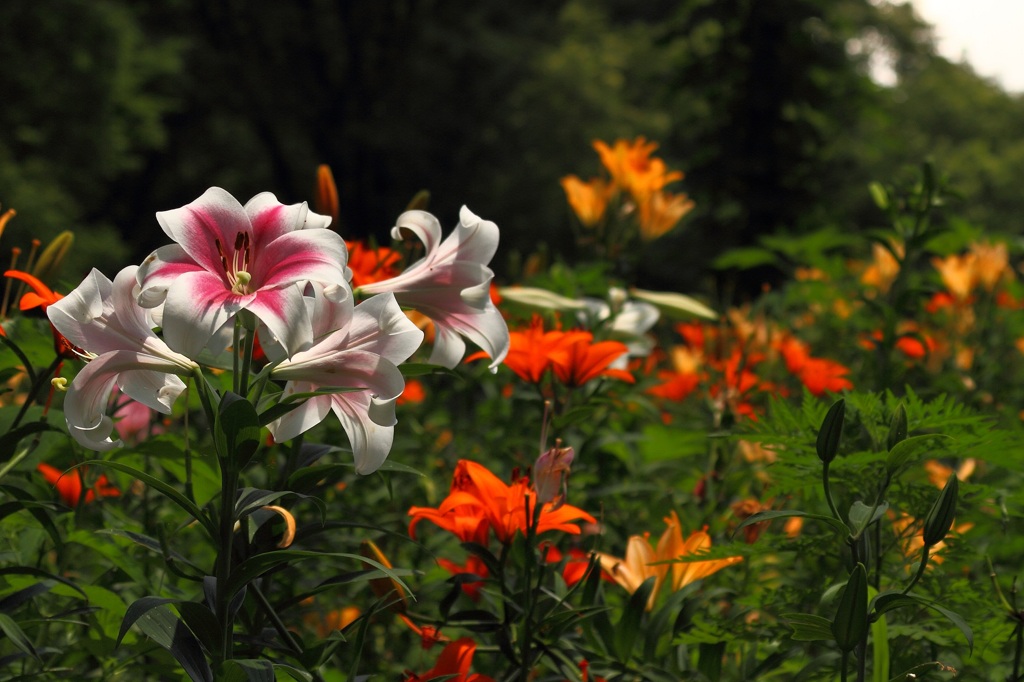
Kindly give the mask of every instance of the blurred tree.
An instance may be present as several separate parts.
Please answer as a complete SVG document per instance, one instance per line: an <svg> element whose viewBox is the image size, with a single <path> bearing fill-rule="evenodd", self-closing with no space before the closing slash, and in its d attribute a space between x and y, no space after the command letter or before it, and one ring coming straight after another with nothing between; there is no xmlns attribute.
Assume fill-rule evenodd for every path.
<svg viewBox="0 0 1024 682"><path fill-rule="evenodd" d="M713 257L727 248L752 244L762 235L782 231L802 231L850 219L836 208L849 205L845 198L851 191L862 195L867 179L860 173L858 156L847 140L862 119L880 115L884 99L882 90L870 77L870 59L882 49L904 61L922 47L913 31L921 24L891 20L891 7L862 0L694 0L670 6L656 19L660 41L675 58L672 86L665 94L665 105L673 114L674 126L666 147L683 155L689 191L698 203L687 231L666 238L682 254L682 242L689 241L687 269L701 273ZM757 270L747 281L736 283L735 273L719 279L718 285L726 299L736 285L750 294L756 293L763 280L776 280L782 273ZM652 279L661 284L678 277L679 263L664 257L668 243L652 249ZM713 239L693 239L693 235L714 235Z"/></svg>
<svg viewBox="0 0 1024 682"><path fill-rule="evenodd" d="M643 135L662 143L659 154L688 174L682 186L698 203L681 230L651 244L645 254L647 287L706 289L702 276L715 254L769 232L868 226L878 219L864 186L932 153L974 199L966 210L971 219L1012 229L1022 201L1012 189L1024 161L1019 98L1009 97L965 68L935 57L931 34L907 4L854 0L655 0L554 0L446 2L439 0L309 0L255 5L239 0L133 3L126 0L48 0L0 5L0 89L8 105L0 109L0 202L22 212L12 224L14 242L86 225L99 230L75 250L83 265L139 258L164 240L152 213L188 203L210 185L221 185L242 199L269 188L287 203L310 198L316 164L331 163L340 186L343 235L382 237L416 190L432 190L432 210L450 227L462 202L503 227L503 258L547 244L571 254L567 210L558 177L599 172L590 140ZM888 59L898 82L884 87L872 81L872 64ZM116 224L128 248L112 238Z"/></svg>
<svg viewBox="0 0 1024 682"><path fill-rule="evenodd" d="M176 41L153 41L143 33L134 13L124 3L105 0L42 0L34 3L0 3L0 97L0 131L0 202L19 211L4 239L5 246L27 246L32 237L47 241L62 230L90 226L89 239L79 239L64 271L64 279L76 284L91 264L126 261L128 254L111 223L110 208L124 202L122 182L126 176L139 172L145 152L161 148L165 140L162 117L175 106L173 97L160 87L164 77L180 68Z"/></svg>

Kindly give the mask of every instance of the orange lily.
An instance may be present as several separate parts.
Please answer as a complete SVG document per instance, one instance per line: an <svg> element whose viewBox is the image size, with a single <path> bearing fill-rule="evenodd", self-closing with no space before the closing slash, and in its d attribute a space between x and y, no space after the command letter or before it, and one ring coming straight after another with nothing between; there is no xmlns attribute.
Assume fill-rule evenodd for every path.
<svg viewBox="0 0 1024 682"><path fill-rule="evenodd" d="M743 561L740 556L709 560L667 563L708 550L711 546L711 540L705 529L693 532L684 541L679 518L674 511L665 520L666 528L654 549L650 546L647 534L631 536L628 541L625 558L619 558L603 553L597 553L603 570L628 591L633 594L648 578L655 577L655 584L647 605L648 611L652 608L658 592L667 581L672 591L676 591L695 581L708 576L726 567Z"/></svg>
<svg viewBox="0 0 1024 682"><path fill-rule="evenodd" d="M618 379L635 384L635 379L628 371L610 368L611 364L629 351L626 345L618 341L605 341L593 343L593 335L588 332L570 332L563 336L552 351L548 353L555 374L561 382L570 387L578 387L599 376L604 376Z"/></svg>
<svg viewBox="0 0 1024 682"><path fill-rule="evenodd" d="M414 527L420 521L426 519L455 534L463 540L486 544L487 528L493 529L496 536L503 545L511 541L517 532L526 532L528 519L527 506L533 514L537 500L537 493L530 487L528 478L522 477L510 484L505 484L482 465L468 460L460 460L456 465L451 492L437 509L417 507L410 508L410 535L414 536ZM576 507L564 504L556 509L549 503L542 506L535 531L538 535L552 529L578 535L581 531L576 521L596 523L596 519L586 512Z"/></svg>
<svg viewBox="0 0 1024 682"><path fill-rule="evenodd" d="M101 474L97 479L92 489L86 490L83 498L83 487L82 472L77 470L72 472L65 473L45 463L40 463L36 468L51 485L55 486L61 498L68 506L77 507L80 502L88 503L94 501L97 495L104 497L118 497L122 493L110 483L106 476Z"/></svg>
<svg viewBox="0 0 1024 682"><path fill-rule="evenodd" d="M612 186L597 177L585 183L577 175L569 175L564 177L560 181L570 206L582 224L586 227L593 227L601 220L605 213L611 193Z"/></svg>
<svg viewBox="0 0 1024 682"><path fill-rule="evenodd" d="M679 171L669 172L663 160L650 155L658 147L657 143L647 142L645 137L639 136L632 142L620 139L615 142L613 147L609 147L605 142L599 140L592 142L603 164L616 184L637 197L646 196L663 188L670 183L683 178L683 173Z"/></svg>
<svg viewBox="0 0 1024 682"><path fill-rule="evenodd" d="M53 291L37 278L29 273L18 270L11 269L4 272L4 276L24 282L33 290L24 294L19 303L19 310L26 311L38 307L45 313L46 309L51 305L62 299L63 295ZM74 354L75 347L51 325L56 352L64 358Z"/></svg>
<svg viewBox="0 0 1024 682"><path fill-rule="evenodd" d="M686 194L674 194L663 191L656 191L639 203L638 210L639 232L643 241L651 241L674 229L684 216L694 208L695 204Z"/></svg>

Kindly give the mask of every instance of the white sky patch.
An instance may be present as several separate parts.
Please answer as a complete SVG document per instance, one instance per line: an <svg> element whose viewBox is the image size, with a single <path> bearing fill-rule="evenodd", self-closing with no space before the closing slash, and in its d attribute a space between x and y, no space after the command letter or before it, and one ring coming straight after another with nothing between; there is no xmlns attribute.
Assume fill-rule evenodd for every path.
<svg viewBox="0 0 1024 682"><path fill-rule="evenodd" d="M1024 93L1024 0L912 0L917 14L935 27L939 53L953 62L967 61L979 75L996 80L1005 89L1014 93Z"/></svg>

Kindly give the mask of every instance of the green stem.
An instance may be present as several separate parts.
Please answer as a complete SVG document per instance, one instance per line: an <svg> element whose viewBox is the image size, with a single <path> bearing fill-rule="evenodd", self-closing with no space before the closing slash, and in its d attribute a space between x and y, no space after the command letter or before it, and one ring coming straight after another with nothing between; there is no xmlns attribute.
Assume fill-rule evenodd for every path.
<svg viewBox="0 0 1024 682"><path fill-rule="evenodd" d="M238 481L238 476L229 455L220 458L222 477L219 524L219 544L215 570L216 586L216 617L221 629L222 662L232 658L234 621L233 617L229 612L229 601L227 587L231 572L235 515L234 506Z"/></svg>
<svg viewBox="0 0 1024 682"><path fill-rule="evenodd" d="M529 682L532 662L532 634L534 599L532 580L533 565L536 560L533 545L537 523L534 517L539 514L540 505L536 505L532 510L530 505L532 496L527 492L524 500L525 506L526 534L524 576L524 597L525 605L520 657L521 661L520 674L519 678L523 682Z"/></svg>
<svg viewBox="0 0 1024 682"><path fill-rule="evenodd" d="M1022 652L1024 652L1024 622L1019 622L1015 630L1016 637L1013 673L1013 679L1015 682L1020 679L1020 672L1022 657Z"/></svg>
<svg viewBox="0 0 1024 682"><path fill-rule="evenodd" d="M240 384L241 379L240 364L240 345L242 341L241 337L243 328L241 317L240 315L236 315L233 331L232 357L233 365L233 389L236 394L243 395Z"/></svg>
<svg viewBox="0 0 1024 682"><path fill-rule="evenodd" d="M829 462L824 462L822 470L822 484L826 501L832 514L837 520L842 521L842 520L834 501L831 492L829 480Z"/></svg>
<svg viewBox="0 0 1024 682"><path fill-rule="evenodd" d="M35 380L32 384L23 404L10 426L8 431L12 431L17 428L31 406L34 402L34 398L42 387L44 381L48 381L63 361L61 357L57 356L44 373L37 374Z"/></svg>
<svg viewBox="0 0 1024 682"><path fill-rule="evenodd" d="M257 586L254 581L247 586L248 591L252 593L262 608L274 627L278 634L291 650L295 656L299 656L303 653L303 649L296 640L294 636L286 627L277 612L262 591Z"/></svg>
<svg viewBox="0 0 1024 682"><path fill-rule="evenodd" d="M912 580L902 592L904 595L909 593L910 589L917 583L922 576L926 568L930 552L930 546L925 546L923 552L921 561L917 571Z"/></svg>
<svg viewBox="0 0 1024 682"><path fill-rule="evenodd" d="M239 379L239 395L246 397L248 392L253 353L255 338L255 332L248 330L245 336L242 359L241 375Z"/></svg>

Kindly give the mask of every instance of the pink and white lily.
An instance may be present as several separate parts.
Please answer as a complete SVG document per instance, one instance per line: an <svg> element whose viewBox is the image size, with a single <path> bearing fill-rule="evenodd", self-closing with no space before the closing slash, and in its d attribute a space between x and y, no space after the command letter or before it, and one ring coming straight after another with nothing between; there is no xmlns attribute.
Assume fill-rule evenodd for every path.
<svg viewBox="0 0 1024 682"><path fill-rule="evenodd" d="M312 346L280 362L271 372L273 378L287 380L281 398L328 388L349 389L344 392L318 395L306 399L302 405L267 426L276 440L283 441L292 438L320 423L330 411L334 411L350 440L358 474L369 474L379 468L390 452L396 421L395 404L405 387L404 378L397 366L416 351L423 339L423 333L405 315L392 294L374 296L354 307L350 298L339 301L315 286L311 315L317 339Z"/></svg>
<svg viewBox="0 0 1024 682"><path fill-rule="evenodd" d="M138 271L139 304L146 308L162 308L159 319L168 346L193 358L221 331L242 309L252 312L277 338L290 355L311 344L313 334L300 287L307 281L337 286L340 292L347 290L346 267L347 250L341 236L327 229L331 218L309 211L305 203L283 206L271 193L262 193L249 200L244 207L227 191L213 186L193 202L181 208L156 214L159 225L175 243L161 247L147 257Z"/></svg>
<svg viewBox="0 0 1024 682"><path fill-rule="evenodd" d="M159 412L170 413L173 403L186 386L178 375L189 375L199 367L191 359L170 349L153 331L147 311L139 306L136 300L137 266L129 266L118 273L113 283L97 270L93 270L76 289L47 308L47 315L55 328L91 359L77 375L69 388L64 401L64 412L70 434L80 443L93 450L104 451L118 446L120 441L112 439L113 421L106 413L110 396L116 385L131 398Z"/></svg>
<svg viewBox="0 0 1024 682"><path fill-rule="evenodd" d="M430 318L434 323L436 331L435 342L430 362L452 368L460 362L467 348L463 336L480 346L492 360L490 367L494 369L500 365L508 351L509 335L507 325L490 298L490 283L495 273L487 266L495 253L499 239L499 230L495 223L481 219L463 205L460 214L460 223L442 243L440 222L431 214L420 210L408 211L400 215L392 232L392 238L403 239L403 230L411 231L426 247L426 255L396 277L360 287L360 294L393 293L400 304L414 309Z"/></svg>

